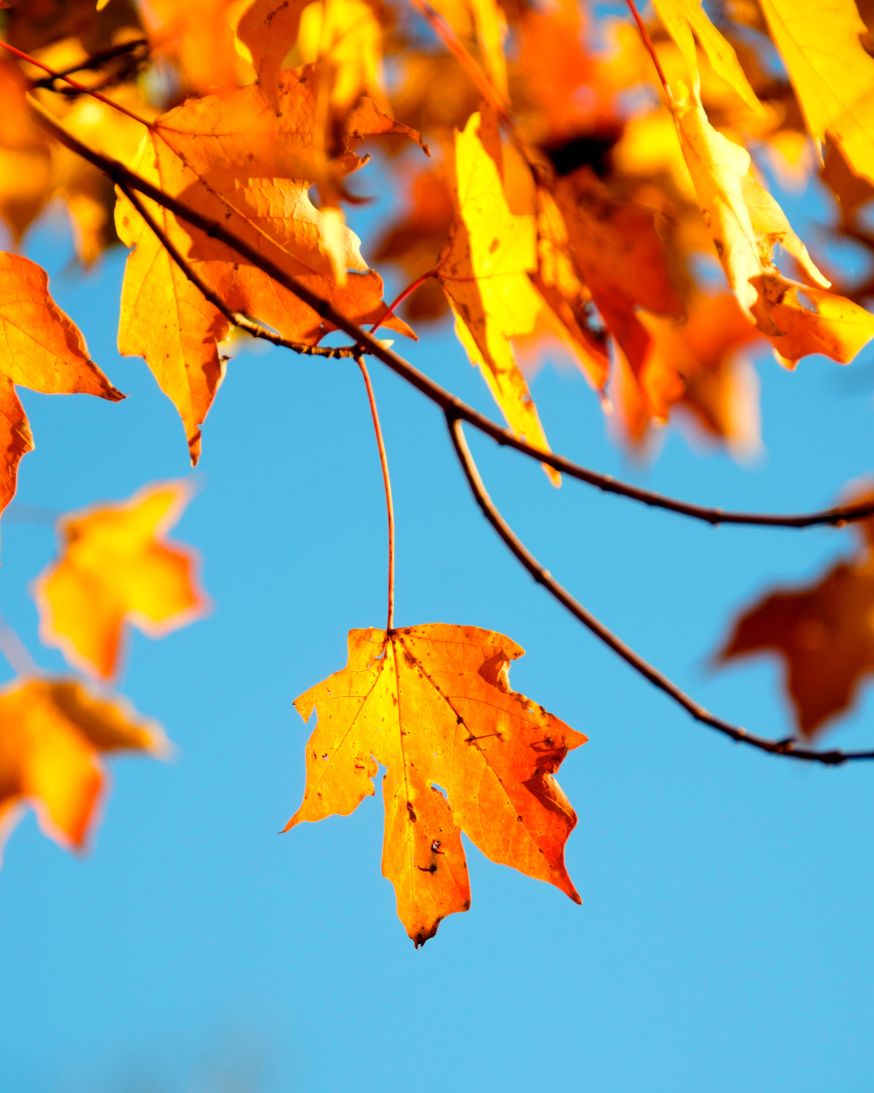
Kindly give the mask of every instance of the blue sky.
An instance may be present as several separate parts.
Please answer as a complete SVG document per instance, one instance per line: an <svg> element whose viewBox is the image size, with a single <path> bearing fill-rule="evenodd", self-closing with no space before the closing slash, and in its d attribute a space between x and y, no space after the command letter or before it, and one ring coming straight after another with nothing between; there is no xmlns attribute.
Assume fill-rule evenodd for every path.
<svg viewBox="0 0 874 1093"><path fill-rule="evenodd" d="M6 1000L0 1030L0 1087L13 1091L283 1091L589 1088L604 1093L625 1091L868 1090L874 1085L871 769L820 770L760 756L709 734L635 675L556 607L501 548L466 492L439 413L378 365L372 366L392 467L398 525L398 625L443 621L499 629L527 649L510 681L591 738L566 760L559 779L581 817L567 853L583 906L470 850L473 910L445 920L436 939L417 953L394 915L392 890L380 874L381 802L369 799L354 815L276 835L301 800L306 729L291 707L293 697L343 664L347 629L381 624L384 614L384 515L378 466L362 382L353 364L297 359L274 351L244 353L233 361L206 428L198 494L175 534L201 551L211 617L156 643L134 634L120 687L142 712L160 720L179 749L174 761L117 760L106 813L90 854L76 859L42 837L30 817L12 834L0 879L0 955ZM850 531L777 532L700 526L568 483L555 492L537 467L472 437L484 476L508 518L548 567L609 625L713 709L773 737L789 731L775 663L760 659L716 675L706 665L734 611L772 584L802 582L853 548ZM601 470L707 504L789 510L832 504L843 485L870 470L874 357L868 352L850 371L813 359L791 374L761 360L765 454L743 466L671 432L651 464L633 464L608 437L597 402L571 366L543 368L533 386L553 447ZM69 249L48 225L34 233L28 252L50 268L54 295L82 326L94 357L129 397L123 404L23 394L38 448L23 464L19 502L65 510L129 495L146 482L189 474L182 428L141 361L118 359L114 335L123 256L114 253L88 277L68 267ZM52 528L13 518L3 520L2 611L46 669L60 669L60 658L39 646L28 586L56 551ZM445 329L408 348L413 361L465 398L492 413L481 382ZM836 745L874 745L874 691L831 738Z"/></svg>

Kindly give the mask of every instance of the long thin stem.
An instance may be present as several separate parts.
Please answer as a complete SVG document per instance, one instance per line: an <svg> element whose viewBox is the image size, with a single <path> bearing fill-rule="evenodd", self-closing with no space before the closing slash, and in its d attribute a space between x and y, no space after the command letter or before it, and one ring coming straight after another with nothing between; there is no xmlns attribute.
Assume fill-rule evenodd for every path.
<svg viewBox="0 0 874 1093"><path fill-rule="evenodd" d="M134 189L207 235L224 243L300 299L327 323L349 335L360 351L378 359L446 413L465 421L501 445L510 447L538 463L543 463L570 477L610 493L712 525L725 524L778 528L798 528L827 525L840 525L874 516L874 501L798 514L736 512L690 503L628 484L575 463L568 459L530 444L477 411L431 379L332 305L221 223L213 220L129 170L121 163L90 148L66 130L39 103L32 101L32 106L41 124L63 145L99 169L117 185Z"/></svg>
<svg viewBox="0 0 874 1093"><path fill-rule="evenodd" d="M652 61L664 95L670 107L670 92L667 78L656 51L654 44L644 21L636 5L635 0L626 0L626 3L635 22L640 38Z"/></svg>
<svg viewBox="0 0 874 1093"><path fill-rule="evenodd" d="M797 745L793 739L774 741L754 734L713 714L681 689L665 675L637 653L569 593L541 564L512 530L488 494L466 441L460 419L447 415L447 423L454 448L472 493L485 517L511 552L536 581L558 602L603 643L650 683L669 697L695 719L734 741L745 744L766 753L834 767L850 761L874 760L874 751L845 752L836 750L818 751Z"/></svg>
<svg viewBox="0 0 874 1093"><path fill-rule="evenodd" d="M380 460L385 496L387 523L387 547L388 569L387 594L387 616L386 631L387 635L393 628L394 617L395 583L395 529L393 501L388 462L374 391L367 367L363 357L359 356L356 360L364 381Z"/></svg>

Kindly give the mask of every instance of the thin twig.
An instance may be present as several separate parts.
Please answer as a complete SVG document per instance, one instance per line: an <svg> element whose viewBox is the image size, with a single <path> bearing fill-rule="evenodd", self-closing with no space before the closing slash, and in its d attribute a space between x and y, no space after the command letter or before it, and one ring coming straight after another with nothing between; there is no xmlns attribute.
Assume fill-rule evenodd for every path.
<svg viewBox="0 0 874 1093"><path fill-rule="evenodd" d="M23 523L54 527L64 515L62 511L48 506L30 504L14 501L3 513L3 522Z"/></svg>
<svg viewBox="0 0 874 1093"><path fill-rule="evenodd" d="M410 0L412 7L423 17L483 98L496 112L504 123L512 129L513 123L508 111L508 105L504 98L495 87L490 77L460 40L455 32L440 13L434 9L428 0Z"/></svg>
<svg viewBox="0 0 874 1093"><path fill-rule="evenodd" d="M633 650L558 583L526 547L506 522L489 495L468 447L460 419L447 413L446 420L455 451L472 493L485 517L511 552L536 581L573 616L635 671L679 705L696 720L736 742L745 744L765 753L834 767L850 761L874 760L874 751L843 752L838 750L818 751L798 745L794 739L775 741L754 734L713 714L683 691L666 676Z"/></svg>
<svg viewBox="0 0 874 1093"><path fill-rule="evenodd" d="M575 463L568 459L530 444L453 395L310 289L221 223L213 220L131 171L118 161L93 150L68 131L37 101L30 101L41 125L67 148L99 169L116 185L134 189L208 236L224 243L300 299L327 323L349 335L361 353L366 353L378 359L450 416L462 419L499 444L512 448L531 459L608 493L713 525L724 524L778 528L799 528L828 525L836 526L874 516L874 501L798 514L780 514L730 511L686 502L623 482Z"/></svg>
<svg viewBox="0 0 874 1093"><path fill-rule="evenodd" d="M366 389L380 461L385 495L387 521L388 567L387 598L387 616L386 631L387 635L393 628L394 614L395 580L395 531L393 501L388 462L374 391L364 358L360 356L356 360L362 375Z"/></svg>
<svg viewBox="0 0 874 1093"><path fill-rule="evenodd" d="M0 616L0 651L16 675L23 677L30 677L39 675L40 671L18 633Z"/></svg>
<svg viewBox="0 0 874 1093"><path fill-rule="evenodd" d="M671 94L667 78L656 51L654 44L644 21L636 5L635 0L626 0L627 5L634 20L641 40L653 63L660 84L667 103L670 109L671 103Z"/></svg>
<svg viewBox="0 0 874 1093"><path fill-rule="evenodd" d="M171 259L186 277L199 291L230 323L250 336L304 355L319 356L333 359L354 358L360 351L353 347L327 347L292 341L254 321L247 316L243 316L229 308L221 297L199 275L155 218L133 188L124 183L119 183L118 188L135 209L164 247Z"/></svg>
<svg viewBox="0 0 874 1093"><path fill-rule="evenodd" d="M110 61L122 59L127 62L120 73L113 74L113 79L118 79L122 74L129 75L130 71L141 65L148 58L148 41L144 38L135 38L93 53L70 65L56 70L50 75L31 81L30 86L31 90L41 88L63 94L67 89L56 87L58 80L65 82L67 77L79 72L99 70ZM89 93L76 88L70 88L76 95ZM100 90L108 84L101 84Z"/></svg>
<svg viewBox="0 0 874 1093"><path fill-rule="evenodd" d="M146 128L151 128L150 123L145 119L121 104L108 98L96 89L90 88L69 76L61 73L7 42L0 40L0 48L43 71L52 78L61 80L79 92L126 116Z"/></svg>
<svg viewBox="0 0 874 1093"><path fill-rule="evenodd" d="M418 276L397 294L377 321L370 326L370 333L374 334L378 328L394 315L399 306L429 279L436 276L436 270L431 268Z"/></svg>

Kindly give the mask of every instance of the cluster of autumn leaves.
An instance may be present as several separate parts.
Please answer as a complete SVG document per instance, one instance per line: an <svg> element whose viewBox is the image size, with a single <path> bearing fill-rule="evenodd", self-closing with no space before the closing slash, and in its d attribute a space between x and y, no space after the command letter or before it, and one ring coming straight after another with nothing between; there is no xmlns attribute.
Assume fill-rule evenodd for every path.
<svg viewBox="0 0 874 1093"><path fill-rule="evenodd" d="M34 807L44 831L63 845L81 849L87 841L106 786L101 754L128 750L164 755L169 747L160 727L144 720L121 701L98 691L86 677L109 684L118 673L126 626L133 625L152 635L160 635L202 614L207 604L197 582L195 558L190 551L166 541L165 532L176 522L190 495L185 483L168 483L146 488L127 502L70 515L60 522L61 556L35 583L34 592L40 616L40 635L45 644L59 647L68 661L86 678L47 678L32 671L0 691L0 847L26 804Z"/></svg>
<svg viewBox="0 0 874 1093"><path fill-rule="evenodd" d="M17 248L42 212L60 202L69 217L77 256L88 267L117 239L129 249L120 305L119 350L144 359L181 418L193 463L200 456L202 428L241 330L305 352L319 351L335 326L289 287L296 283L357 327L410 338L447 313L511 430L542 450L550 445L521 364L561 352L575 362L630 446L640 447L679 410L714 440L741 451L758 443L756 385L748 358L758 342L789 367L811 353L848 363L874 334L874 317L861 306L870 284L832 286L764 183L763 165L789 188L817 182L835 198L836 231L862 248L874 248L863 217L874 185L874 68L864 25L852 0L832 0L826 20L813 0L732 1L705 9L700 0L653 0L653 10L600 19L576 0L409 0L408 4L378 0L45 0L1 5L0 112L0 218ZM563 866L563 847L575 818L551 775L580 736L507 687L506 670L519 647L487 631L437 625L406 630L352 631L348 666L297 701L300 712L320 711L309 749L306 798L292 822L352 810L372 790L377 761L386 765L384 871L395 884L401 916L417 943L469 900L460 827L488 854L576 895ZM176 487L158 487L131 504L65 523L66 560L39 585L44 634L103 679L113 675L124 618L152 628L178 623L202 607L187 555L160 539L183 499ZM872 617L855 607L874 587L869 553L832 571L811 591L773 596L741 618L723 656L776 647L786 660L801 733L810 735L842 708L874 662ZM45 273L17 253L0 254L0 451L0 509L14 496L19 460L33 445L15 388L121 397L88 356L80 333L50 298ZM74 686L28 682L5 697L47 725L49 707L104 703L83 737L91 770L95 748L158 746L159 736L131 720L124 740L118 709ZM346 220L346 210L378 187L399 195L369 250L407 282L401 319ZM0 810L27 796L42 801L55 828L74 844L85 836L85 796L54 807L29 773L8 781L0 763ZM37 750L32 766L57 789L59 767ZM416 718L432 726L420 739L406 728ZM824 647L835 652L826 688ZM376 153L381 171L358 173Z"/></svg>

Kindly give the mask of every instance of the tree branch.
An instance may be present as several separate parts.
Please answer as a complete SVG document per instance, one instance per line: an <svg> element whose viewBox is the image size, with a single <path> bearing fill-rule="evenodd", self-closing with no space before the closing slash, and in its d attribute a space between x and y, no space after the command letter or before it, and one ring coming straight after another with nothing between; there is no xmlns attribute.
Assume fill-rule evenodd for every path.
<svg viewBox="0 0 874 1093"><path fill-rule="evenodd" d="M451 417L463 420L501 445L509 447L537 462L548 465L561 473L611 494L713 525L724 524L778 528L801 528L822 525L836 526L874 516L874 501L798 514L782 514L730 511L686 502L623 482L580 465L564 457L529 444L453 395L306 286L222 224L207 217L130 170L121 163L90 148L68 131L37 101L30 101L41 125L64 146L93 165L119 187L136 190L187 223L226 245L295 295L326 322L352 338L359 353L367 353L383 363Z"/></svg>
<svg viewBox="0 0 874 1093"><path fill-rule="evenodd" d="M874 760L874 750L850 752L836 750L820 751L797 745L794 739L774 741L752 733L715 715L697 702L630 647L559 584L526 547L507 523L488 494L466 441L460 418L447 414L446 419L454 449L473 495L483 514L509 550L536 581L575 618L635 671L682 708L697 721L738 743L743 743L765 753L828 766L837 766L851 761Z"/></svg>

